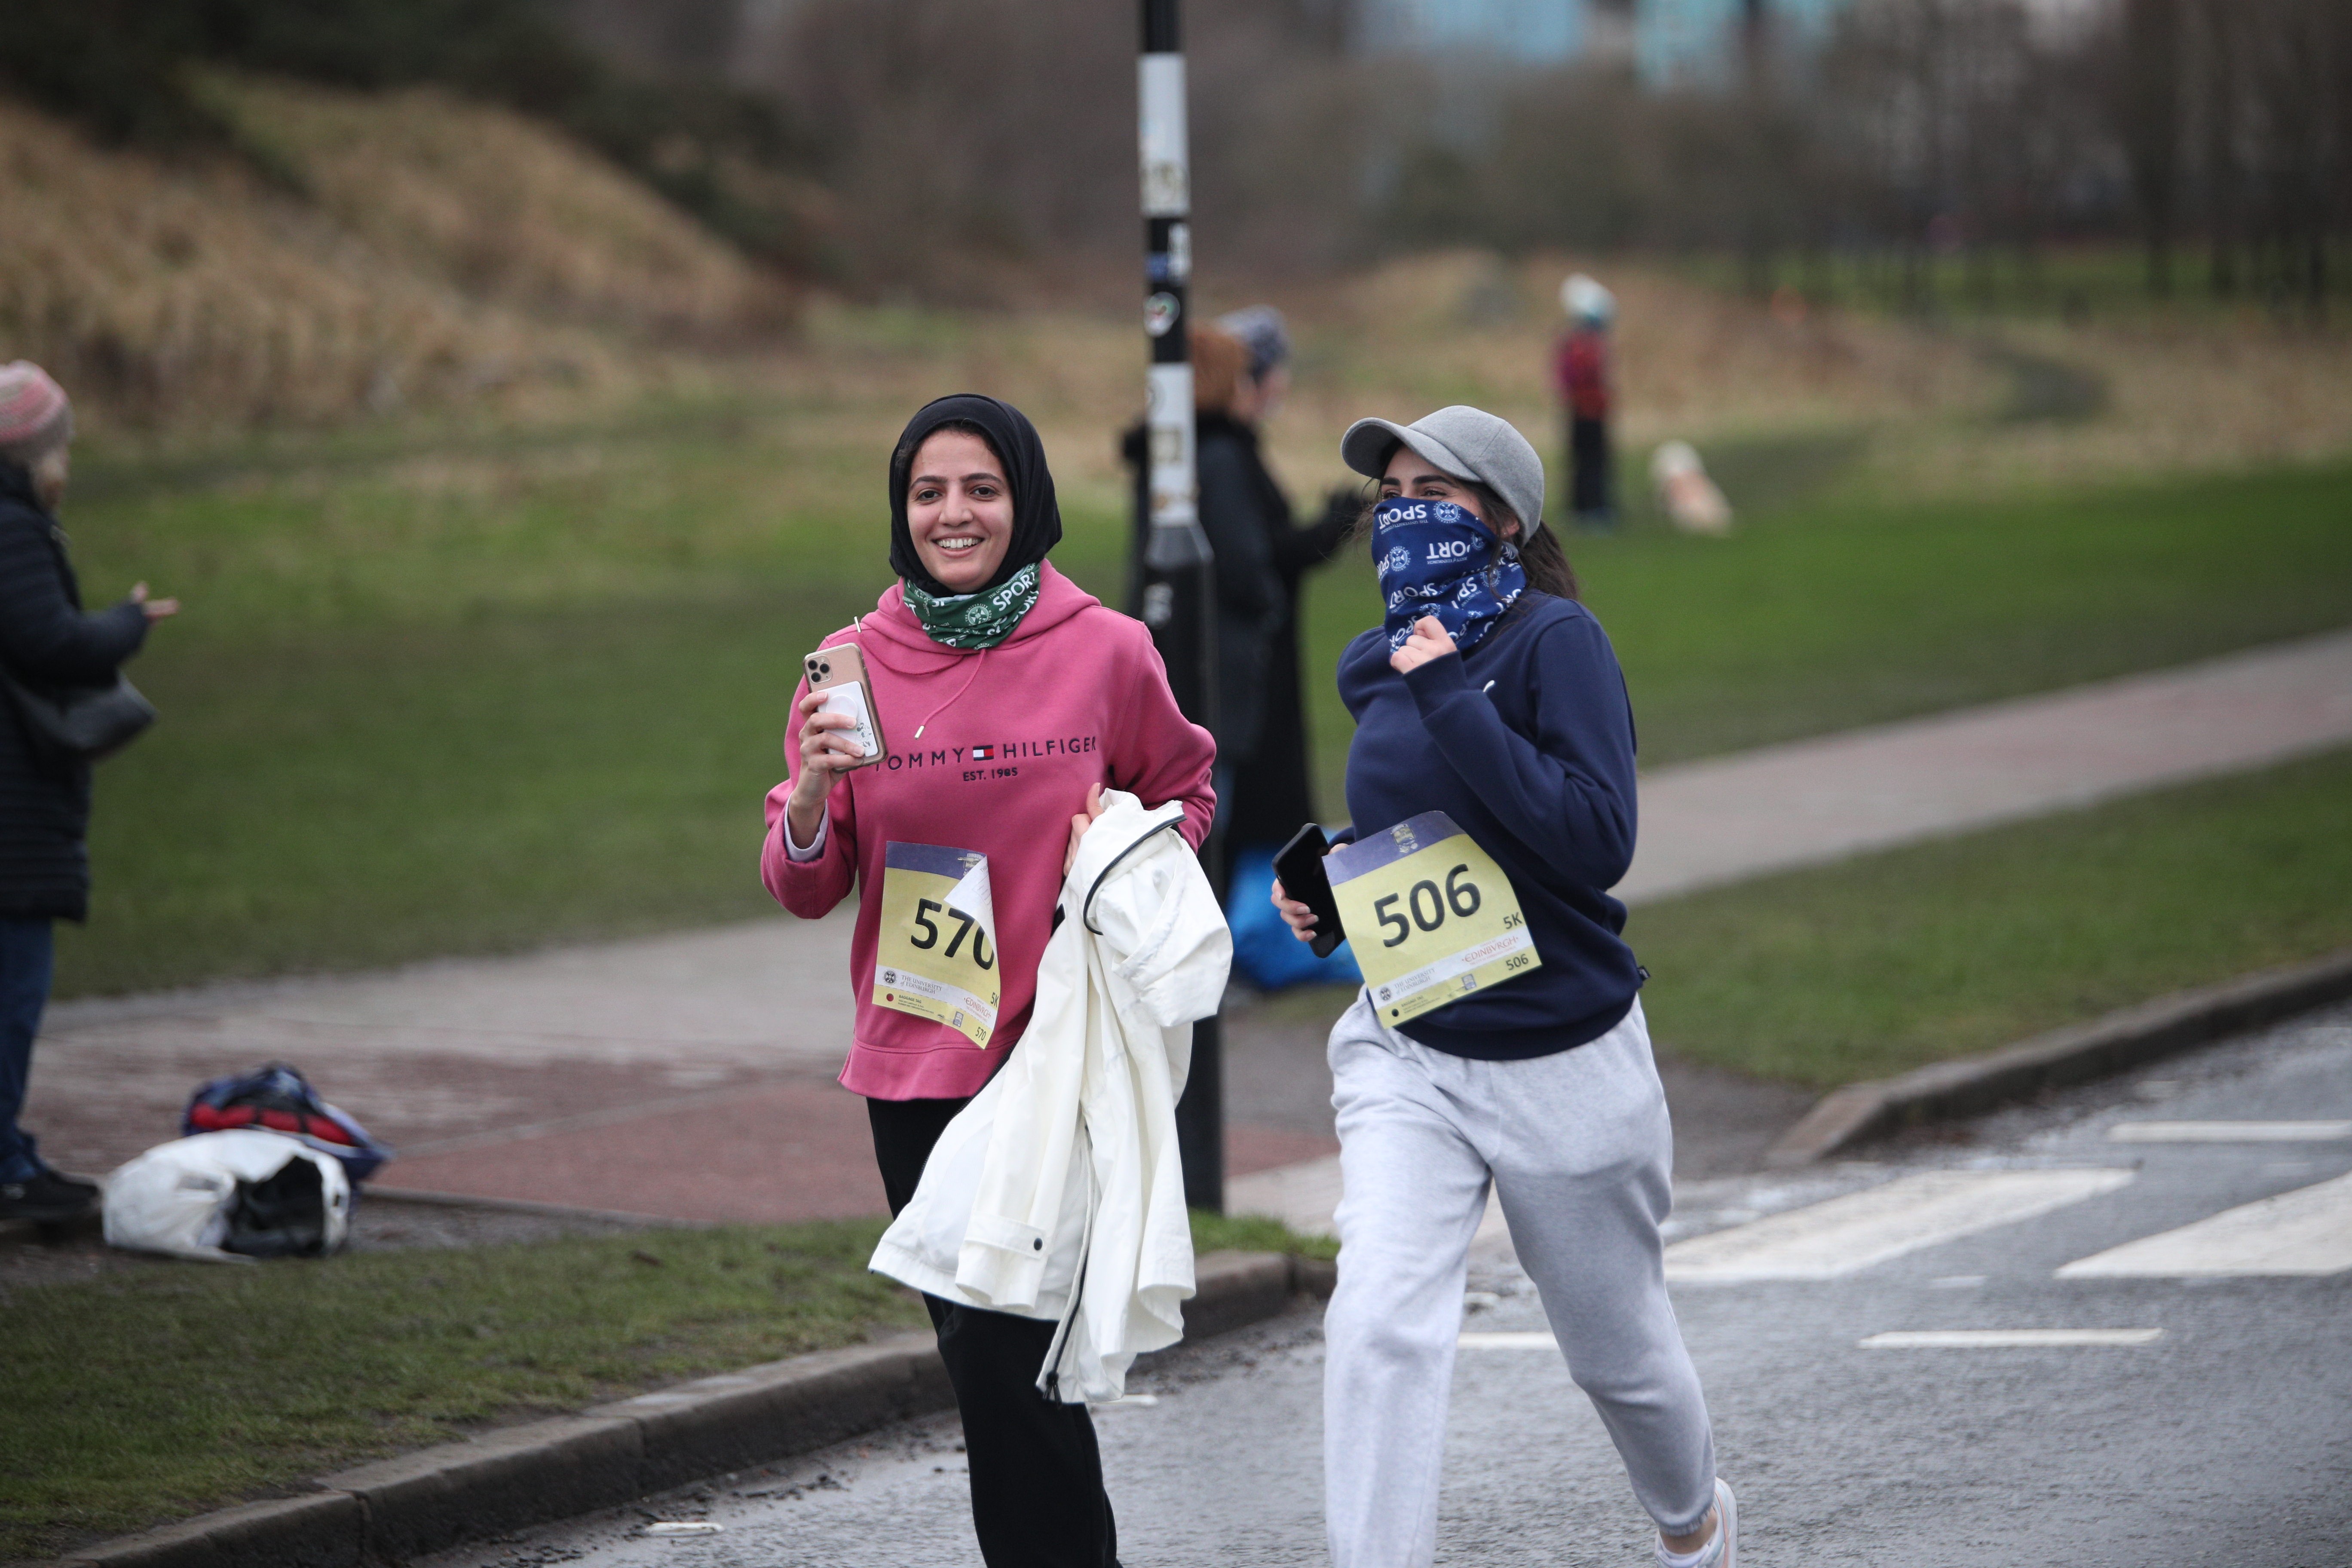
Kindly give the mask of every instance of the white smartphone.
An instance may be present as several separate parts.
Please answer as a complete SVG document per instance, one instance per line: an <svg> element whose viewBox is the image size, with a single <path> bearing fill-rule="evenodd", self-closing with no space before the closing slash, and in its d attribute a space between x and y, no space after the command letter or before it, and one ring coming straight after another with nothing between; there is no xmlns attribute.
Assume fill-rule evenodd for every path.
<svg viewBox="0 0 2352 1568"><path fill-rule="evenodd" d="M854 643L819 649L805 658L804 668L810 690L824 695L824 711L847 714L856 726L846 733L861 747L862 755L843 772L882 763L886 754L881 728L862 653Z"/></svg>

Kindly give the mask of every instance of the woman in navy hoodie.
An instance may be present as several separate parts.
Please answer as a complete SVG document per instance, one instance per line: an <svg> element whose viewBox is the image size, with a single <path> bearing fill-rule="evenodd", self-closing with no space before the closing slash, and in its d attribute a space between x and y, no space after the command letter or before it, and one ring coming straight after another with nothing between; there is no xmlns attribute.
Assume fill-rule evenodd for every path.
<svg viewBox="0 0 2352 1568"><path fill-rule="evenodd" d="M1636 824L1633 723L1620 667L1541 516L1545 479L1535 449L1503 419L1457 405L1405 426L1362 419L1342 438L1343 459L1381 486L1367 522L1387 614L1342 655L1338 683L1356 722L1345 787L1354 826L1324 863L1367 985L1329 1039L1343 1174L1339 1285L1327 1316L1326 1509L1335 1568L1420 1568L1433 1561L1447 1400L1470 1247L1492 1184L1573 1377L1592 1401L1625 1463L1636 1498L1659 1526L1658 1560L1671 1568L1735 1568L1736 1524L1730 1490L1717 1479L1706 1405L1664 1289L1660 1227L1670 1208L1671 1130L1637 994L1644 974L1622 938L1625 907L1607 894L1633 861ZM1276 883L1276 902L1303 941L1317 917Z"/></svg>

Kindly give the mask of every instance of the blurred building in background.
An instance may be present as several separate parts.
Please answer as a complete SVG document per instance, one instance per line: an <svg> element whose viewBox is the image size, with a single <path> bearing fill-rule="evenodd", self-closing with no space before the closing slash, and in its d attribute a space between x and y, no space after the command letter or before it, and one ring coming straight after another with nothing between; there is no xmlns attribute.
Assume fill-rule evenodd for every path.
<svg viewBox="0 0 2352 1568"><path fill-rule="evenodd" d="M1658 88L1719 85L1737 79L1752 0L1362 0L1355 18L1358 47L1371 55L1448 49L1536 66L1582 65L1633 68L1644 86ZM1758 11L1772 30L1776 47L1793 52L1816 52L1828 38L1835 16L1858 0L1767 0Z"/></svg>

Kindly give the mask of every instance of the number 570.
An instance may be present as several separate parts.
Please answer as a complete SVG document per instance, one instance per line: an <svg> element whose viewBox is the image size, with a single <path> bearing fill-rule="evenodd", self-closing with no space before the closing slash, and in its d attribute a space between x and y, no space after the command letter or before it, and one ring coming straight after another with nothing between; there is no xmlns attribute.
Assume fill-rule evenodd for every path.
<svg viewBox="0 0 2352 1568"><path fill-rule="evenodd" d="M936 947L940 938L940 927L929 917L934 913L943 913L960 923L959 929L950 940L944 955L953 959L968 934L972 940L972 959L984 971L993 967L993 956L987 951L985 933L978 930L978 922L970 915L929 899L919 899L913 923L924 934L908 939L916 948L927 950Z"/></svg>

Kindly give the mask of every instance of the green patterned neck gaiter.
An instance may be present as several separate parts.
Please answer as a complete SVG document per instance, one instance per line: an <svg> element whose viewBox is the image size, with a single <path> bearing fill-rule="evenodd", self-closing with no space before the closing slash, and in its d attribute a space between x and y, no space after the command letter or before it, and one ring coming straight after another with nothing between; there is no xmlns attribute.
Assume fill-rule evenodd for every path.
<svg viewBox="0 0 2352 1568"><path fill-rule="evenodd" d="M933 641L953 648L971 650L992 647L1004 642L1039 597L1041 584L1040 567L1033 562L996 588L978 593L949 596L932 595L909 582L902 582L902 595Z"/></svg>

